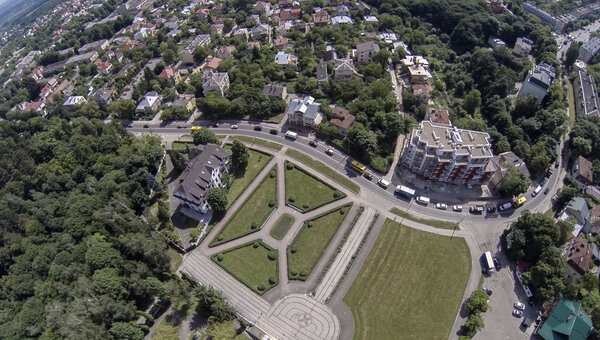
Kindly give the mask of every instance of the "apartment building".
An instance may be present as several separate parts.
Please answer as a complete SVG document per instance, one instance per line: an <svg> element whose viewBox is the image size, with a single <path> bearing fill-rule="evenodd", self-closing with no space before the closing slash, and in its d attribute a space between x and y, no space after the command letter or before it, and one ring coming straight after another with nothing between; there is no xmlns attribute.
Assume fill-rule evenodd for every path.
<svg viewBox="0 0 600 340"><path fill-rule="evenodd" d="M492 161L493 156L489 134L484 132L455 128L450 123L440 124L425 119L412 132L410 141L404 150L402 157L402 164L414 172L428 179L448 183L467 185L482 185L488 182L495 170Z"/></svg>
<svg viewBox="0 0 600 340"><path fill-rule="evenodd" d="M555 77L555 68L545 63L542 63L535 66L534 69L529 72L518 94L518 98L524 98L528 96L534 96L541 102L549 91L549 89Z"/></svg>
<svg viewBox="0 0 600 340"><path fill-rule="evenodd" d="M202 47L206 46L211 43L210 35L206 34L200 34L193 39L179 54L183 64L193 64L195 63L193 55L196 47L200 46Z"/></svg>
<svg viewBox="0 0 600 340"><path fill-rule="evenodd" d="M580 48L578 59L579 59L587 63L600 51L600 37L594 37L581 45Z"/></svg>
<svg viewBox="0 0 600 340"><path fill-rule="evenodd" d="M579 69L577 78L574 82L575 109L577 115L590 116L600 116L600 103L596 87L595 81L593 76Z"/></svg>

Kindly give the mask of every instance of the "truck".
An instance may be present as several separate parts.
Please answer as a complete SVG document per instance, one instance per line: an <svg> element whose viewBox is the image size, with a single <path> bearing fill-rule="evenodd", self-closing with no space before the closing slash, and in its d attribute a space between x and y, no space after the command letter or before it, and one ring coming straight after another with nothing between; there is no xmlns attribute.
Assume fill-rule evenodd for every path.
<svg viewBox="0 0 600 340"><path fill-rule="evenodd" d="M538 185L533 191L531 194L532 198L533 197L537 196L542 189L542 186L540 185Z"/></svg>
<svg viewBox="0 0 600 340"><path fill-rule="evenodd" d="M473 214L482 214L484 212L485 208L483 205L475 205L477 206L472 206L469 208L469 212Z"/></svg>
<svg viewBox="0 0 600 340"><path fill-rule="evenodd" d="M395 193L402 195L410 199L411 198L415 196L415 190L408 187L402 185L398 185L396 188Z"/></svg>
<svg viewBox="0 0 600 340"><path fill-rule="evenodd" d="M297 139L297 133L292 131L288 131L285 133L285 137L290 139L295 140Z"/></svg>

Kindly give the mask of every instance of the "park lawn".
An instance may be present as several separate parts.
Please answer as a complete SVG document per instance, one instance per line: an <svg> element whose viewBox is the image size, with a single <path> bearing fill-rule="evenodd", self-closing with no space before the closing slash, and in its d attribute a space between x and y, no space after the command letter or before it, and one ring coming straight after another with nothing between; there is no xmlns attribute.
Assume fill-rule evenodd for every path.
<svg viewBox="0 0 600 340"><path fill-rule="evenodd" d="M307 165L312 168L316 170L320 173L332 179L348 189L356 193L360 193L360 188L358 184L355 183L341 174L332 169L328 166L323 163L312 158L296 150L292 149L286 150L286 155L290 156L298 160L302 163Z"/></svg>
<svg viewBox="0 0 600 340"><path fill-rule="evenodd" d="M272 142L258 138L245 136L233 136L229 139L241 141L242 142L254 144L262 146L276 150L281 150L283 146L280 144Z"/></svg>
<svg viewBox="0 0 600 340"><path fill-rule="evenodd" d="M326 204L345 197L345 195L326 183L313 176L304 170L295 165L290 169L287 168L293 163L286 162L285 178L286 194L286 203L295 207L304 212L312 210ZM291 196L295 199L290 200Z"/></svg>
<svg viewBox="0 0 600 340"><path fill-rule="evenodd" d="M288 248L288 277L291 279L306 280L328 246L344 219L347 215L352 205L348 204L337 208L305 223L302 227L297 235ZM312 223L310 229L307 223ZM339 212L343 210L343 215Z"/></svg>
<svg viewBox="0 0 600 340"><path fill-rule="evenodd" d="M260 230L260 229L268 217L277 207L277 168L275 165L270 172L263 180L255 190L234 214L216 237L212 241L209 246L215 246ZM252 229L254 223L256 228ZM273 203L270 207L269 203Z"/></svg>
<svg viewBox="0 0 600 340"><path fill-rule="evenodd" d="M469 250L464 238L452 238L412 229L388 219L385 223L375 244L344 299L353 313L355 325L354 339L448 339L456 316L459 310L471 270L471 260Z"/></svg>
<svg viewBox="0 0 600 340"><path fill-rule="evenodd" d="M283 214L277 221L273 227L270 232L270 235L274 238L278 240L282 240L294 222L294 218L291 215L287 214Z"/></svg>
<svg viewBox="0 0 600 340"><path fill-rule="evenodd" d="M420 218L410 214L403 210L394 207L390 209L390 213L391 212L399 216L409 220L431 226L436 228L447 229L454 229L459 230L460 228L457 222L453 222L440 220Z"/></svg>
<svg viewBox="0 0 600 340"><path fill-rule="evenodd" d="M279 281L278 277L278 260L277 255L273 256L273 260L268 257L269 253L273 252L277 254L277 251L260 241L253 242L212 256L212 260L222 267L252 290L261 295L271 288L277 285Z"/></svg>
<svg viewBox="0 0 600 340"><path fill-rule="evenodd" d="M272 158L272 155L253 149L248 148L249 157L246 169L243 173L232 173L233 181L229 188L227 196L228 201L227 210L245 190ZM226 144L224 149L230 152L231 150L231 144Z"/></svg>

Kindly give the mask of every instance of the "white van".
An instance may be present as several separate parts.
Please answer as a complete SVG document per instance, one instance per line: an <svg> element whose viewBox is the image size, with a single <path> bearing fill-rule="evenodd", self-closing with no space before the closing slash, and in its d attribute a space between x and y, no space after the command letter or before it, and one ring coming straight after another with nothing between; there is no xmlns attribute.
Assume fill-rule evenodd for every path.
<svg viewBox="0 0 600 340"><path fill-rule="evenodd" d="M288 131L285 133L285 137L290 139L295 140L297 139L297 133L292 131Z"/></svg>
<svg viewBox="0 0 600 340"><path fill-rule="evenodd" d="M382 188L387 189L390 183L390 182L382 178L378 182L378 186L379 184Z"/></svg>
<svg viewBox="0 0 600 340"><path fill-rule="evenodd" d="M418 196L416 199L417 202L422 204L426 205L430 203L430 199L428 197L422 196Z"/></svg>
<svg viewBox="0 0 600 340"><path fill-rule="evenodd" d="M540 185L535 188L535 189L531 194L532 198L533 197L537 196L542 189L542 186Z"/></svg>

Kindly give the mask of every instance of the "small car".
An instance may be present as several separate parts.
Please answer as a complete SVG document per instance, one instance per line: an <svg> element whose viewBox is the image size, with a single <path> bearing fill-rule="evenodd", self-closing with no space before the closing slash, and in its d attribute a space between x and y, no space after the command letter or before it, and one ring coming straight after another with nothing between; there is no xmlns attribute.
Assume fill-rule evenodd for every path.
<svg viewBox="0 0 600 340"><path fill-rule="evenodd" d="M540 181L539 185L542 186L544 186L546 183L548 179L549 178L545 177Z"/></svg>
<svg viewBox="0 0 600 340"><path fill-rule="evenodd" d="M436 208L441 210L445 210L447 209L447 205L443 203L436 203L435 206Z"/></svg>
<svg viewBox="0 0 600 340"><path fill-rule="evenodd" d="M522 303L518 301L517 300L514 304L514 308L518 310L522 310L521 311L525 309L525 305Z"/></svg>
<svg viewBox="0 0 600 340"><path fill-rule="evenodd" d="M481 289L488 294L490 296L491 296L493 292L492 291L491 289L484 287Z"/></svg>
<svg viewBox="0 0 600 340"><path fill-rule="evenodd" d="M523 312L519 310L515 309L514 309L512 313L512 315L518 318L521 318L523 316Z"/></svg>
<svg viewBox="0 0 600 340"><path fill-rule="evenodd" d="M547 195L549 193L550 189L551 188L547 188L543 191L544 195Z"/></svg>
<svg viewBox="0 0 600 340"><path fill-rule="evenodd" d="M219 127L219 123L215 123L211 125L213 126L211 127Z"/></svg>
<svg viewBox="0 0 600 340"><path fill-rule="evenodd" d="M149 125L145 124L144 126L143 124L143 128L149 128Z"/></svg>
<svg viewBox="0 0 600 340"><path fill-rule="evenodd" d="M330 156L332 156L334 153L333 149L330 148L326 150L325 153Z"/></svg>
<svg viewBox="0 0 600 340"><path fill-rule="evenodd" d="M363 178L364 177L369 180L372 180L373 179L373 175L370 173L366 172L363 174Z"/></svg>
<svg viewBox="0 0 600 340"><path fill-rule="evenodd" d="M308 144L313 147L317 147L317 143L316 142L311 140Z"/></svg>
<svg viewBox="0 0 600 340"><path fill-rule="evenodd" d="M496 210L496 208L494 207L487 207L486 209L487 213L494 213Z"/></svg>
<svg viewBox="0 0 600 340"><path fill-rule="evenodd" d="M257 125L258 126L254 126L254 130L257 131L262 131L262 127Z"/></svg>
<svg viewBox="0 0 600 340"><path fill-rule="evenodd" d="M270 129L269 133L273 135L277 135L278 133L276 129Z"/></svg>
<svg viewBox="0 0 600 340"><path fill-rule="evenodd" d="M461 212L463 209L464 208L460 205L454 205L452 208L453 211L457 212Z"/></svg>
<svg viewBox="0 0 600 340"><path fill-rule="evenodd" d="M238 125L234 124L233 126L232 124L230 128L233 129L237 129L240 127Z"/></svg>
<svg viewBox="0 0 600 340"><path fill-rule="evenodd" d="M495 257L493 260L494 264L496 268L497 269L501 269L501 264L499 259Z"/></svg>
<svg viewBox="0 0 600 340"><path fill-rule="evenodd" d="M180 125L179 126L178 124L177 129L181 129L185 127L181 125Z"/></svg>

